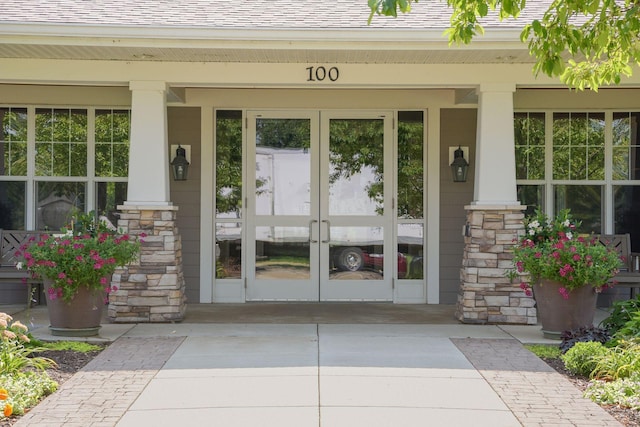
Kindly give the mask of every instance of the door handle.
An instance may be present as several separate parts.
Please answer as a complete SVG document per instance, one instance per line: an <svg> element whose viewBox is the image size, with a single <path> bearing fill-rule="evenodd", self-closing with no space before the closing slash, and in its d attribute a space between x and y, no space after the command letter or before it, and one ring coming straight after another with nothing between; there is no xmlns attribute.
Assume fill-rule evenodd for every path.
<svg viewBox="0 0 640 427"><path fill-rule="evenodd" d="M309 243L316 243L319 241L312 239L313 228L313 224L319 222L316 220L310 220L309 223Z"/></svg>
<svg viewBox="0 0 640 427"><path fill-rule="evenodd" d="M322 243L330 243L331 238L330 236L330 232L331 224L329 220L322 220L322 223L326 223L327 225L327 240L322 240Z"/></svg>

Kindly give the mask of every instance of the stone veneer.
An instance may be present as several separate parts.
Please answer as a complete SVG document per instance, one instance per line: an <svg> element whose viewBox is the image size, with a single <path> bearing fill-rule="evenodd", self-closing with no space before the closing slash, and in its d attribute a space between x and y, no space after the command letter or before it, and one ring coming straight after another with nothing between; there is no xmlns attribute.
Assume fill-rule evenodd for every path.
<svg viewBox="0 0 640 427"><path fill-rule="evenodd" d="M108 316L114 322L171 322L184 320L186 308L185 285L182 267L182 254L181 239L176 224L177 206L136 206L124 205L118 207L121 213L117 228L133 236L146 235L143 239L139 260L124 268L116 270L112 279L112 285L118 287L117 291L110 294Z"/></svg>
<svg viewBox="0 0 640 427"><path fill-rule="evenodd" d="M537 324L535 302L532 297L526 296L523 290L506 275L513 267L511 249L515 242L524 232L523 218L525 206L518 205L512 206L505 205L493 206L472 205L464 207L467 211L467 227L464 240L465 244L461 274L461 282L456 310L456 318L464 323L481 323Z"/></svg>

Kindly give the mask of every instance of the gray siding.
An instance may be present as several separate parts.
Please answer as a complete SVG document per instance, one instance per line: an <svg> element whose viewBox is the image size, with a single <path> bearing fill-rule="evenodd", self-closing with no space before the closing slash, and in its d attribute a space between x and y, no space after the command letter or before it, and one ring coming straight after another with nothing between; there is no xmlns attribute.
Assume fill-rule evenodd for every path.
<svg viewBox="0 0 640 427"><path fill-rule="evenodd" d="M464 245L462 234L462 228L466 221L466 212L463 208L473 200L475 146L477 113L477 109L442 109L440 127L440 166L441 170L440 181L440 304L452 304L456 302L460 281L459 277ZM468 159L470 166L467 183L453 183L449 163L449 146L470 146L470 154Z"/></svg>
<svg viewBox="0 0 640 427"><path fill-rule="evenodd" d="M182 247L183 265L186 287L187 302L199 302L200 282L199 268L200 264L200 227L201 155L201 117L200 108L194 107L168 107L168 131L169 145L176 144L191 145L191 155L189 173L187 181L177 182L171 176L170 191L171 202L179 207L177 218L178 227L182 240ZM170 160L175 157L175 151L170 153Z"/></svg>

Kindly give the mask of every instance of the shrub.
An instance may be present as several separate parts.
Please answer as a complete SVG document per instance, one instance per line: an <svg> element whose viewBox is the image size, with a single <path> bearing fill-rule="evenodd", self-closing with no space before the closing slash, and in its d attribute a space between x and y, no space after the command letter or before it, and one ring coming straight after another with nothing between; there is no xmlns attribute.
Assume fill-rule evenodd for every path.
<svg viewBox="0 0 640 427"><path fill-rule="evenodd" d="M580 342L598 342L603 344L609 341L611 337L609 333L606 329L591 326L589 327L583 327L569 331L564 331L561 335L561 340L560 349L564 354L577 343Z"/></svg>
<svg viewBox="0 0 640 427"><path fill-rule="evenodd" d="M0 375L0 383L3 387L0 391L0 420L7 418L13 415L20 415L24 414L26 410L36 405L43 397L56 391L58 384L50 378L46 372L32 372L26 372Z"/></svg>
<svg viewBox="0 0 640 427"><path fill-rule="evenodd" d="M617 346L610 349L606 357L599 358L592 372L592 377L605 380L615 380L640 375L640 341L636 340L630 340L628 341L619 341Z"/></svg>
<svg viewBox="0 0 640 427"><path fill-rule="evenodd" d="M578 342L561 357L567 369L574 374L589 377L594 370L601 359L606 358L611 350L602 345L600 342Z"/></svg>
<svg viewBox="0 0 640 427"><path fill-rule="evenodd" d="M635 380L626 378L613 381L591 381L583 396L589 398L598 404L611 405L617 405L637 410L640 410L640 378L636 377Z"/></svg>
<svg viewBox="0 0 640 427"><path fill-rule="evenodd" d="M632 314L631 318L615 333L616 337L619 338L640 337L640 310Z"/></svg>
<svg viewBox="0 0 640 427"><path fill-rule="evenodd" d="M633 314L640 311L640 295L637 298L613 303L610 315L601 322L599 326L608 330L611 335L616 334L619 330L623 328L626 323L631 320Z"/></svg>
<svg viewBox="0 0 640 427"><path fill-rule="evenodd" d="M36 357L33 355L43 349L36 347L24 347L29 340L27 336L27 327L18 321L11 323L12 317L5 313L0 313L0 374L8 374L21 372L26 368L32 368L42 370L56 364L53 360L42 357Z"/></svg>

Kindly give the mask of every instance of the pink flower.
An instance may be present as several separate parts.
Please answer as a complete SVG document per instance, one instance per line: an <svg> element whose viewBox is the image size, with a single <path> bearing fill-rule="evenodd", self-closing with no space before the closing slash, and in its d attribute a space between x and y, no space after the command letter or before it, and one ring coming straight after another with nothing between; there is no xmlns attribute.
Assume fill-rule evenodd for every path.
<svg viewBox="0 0 640 427"><path fill-rule="evenodd" d="M83 261L83 257L81 255L77 255L75 258L76 260L81 262Z"/></svg>
<svg viewBox="0 0 640 427"><path fill-rule="evenodd" d="M101 277L100 280L100 284L105 285L107 284L107 278L105 277Z"/></svg>
<svg viewBox="0 0 640 427"><path fill-rule="evenodd" d="M579 254L574 254L573 256L573 260L576 261L580 261L581 257Z"/></svg>
<svg viewBox="0 0 640 427"><path fill-rule="evenodd" d="M58 275L58 278L62 279L66 278L66 274L64 272L60 272Z"/></svg>
<svg viewBox="0 0 640 427"><path fill-rule="evenodd" d="M569 293L566 288L562 287L561 286L558 290L559 292L565 300L569 299Z"/></svg>

